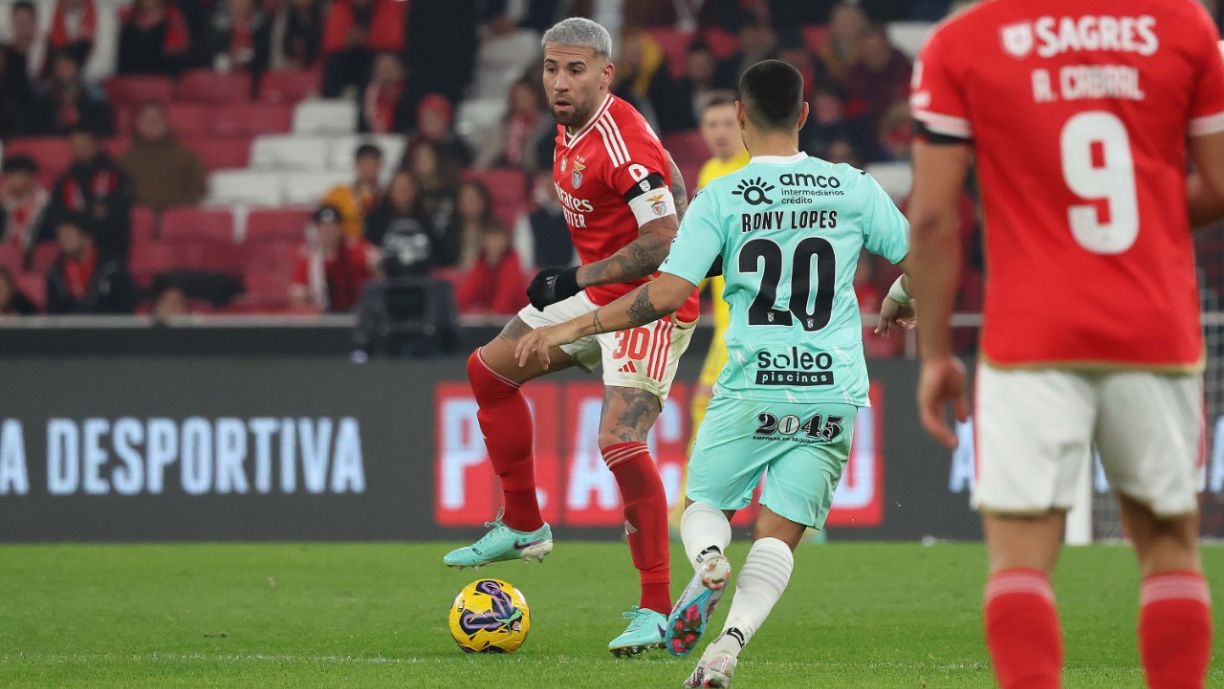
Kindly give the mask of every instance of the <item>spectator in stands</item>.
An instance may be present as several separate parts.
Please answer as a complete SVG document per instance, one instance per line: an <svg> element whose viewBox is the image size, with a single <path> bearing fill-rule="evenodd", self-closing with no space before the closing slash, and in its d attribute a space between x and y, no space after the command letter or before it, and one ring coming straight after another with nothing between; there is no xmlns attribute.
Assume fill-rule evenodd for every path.
<svg viewBox="0 0 1224 689"><path fill-rule="evenodd" d="M805 152L820 158L830 159L830 147L837 141L854 141L860 138L859 133L862 128L846 119L844 99L837 85L829 82L816 85L811 101L810 119L800 133L802 147Z"/></svg>
<svg viewBox="0 0 1224 689"><path fill-rule="evenodd" d="M640 29L628 29L623 36L617 58L616 69L610 89L616 95L634 105L642 115L657 126L659 122L656 104L666 107L665 102L672 98L671 84L666 71L664 54L658 43L647 31Z"/></svg>
<svg viewBox="0 0 1224 689"><path fill-rule="evenodd" d="M373 71L370 83L366 86L359 103L358 131L382 134L407 132L410 121L410 109L412 105L407 97L405 76L402 62L397 55L390 53L382 53L375 58Z"/></svg>
<svg viewBox="0 0 1224 689"><path fill-rule="evenodd" d="M372 207L381 194L379 182L383 159L382 149L372 144L362 144L356 149L354 157L355 179L351 184L336 186L324 198L322 203L337 209L341 216L343 228L347 237L359 240L363 235L365 215Z"/></svg>
<svg viewBox="0 0 1224 689"><path fill-rule="evenodd" d="M98 28L98 15L96 0L57 0L53 12L51 25L47 40L49 50L69 53L74 57L79 65L87 65L92 55Z"/></svg>
<svg viewBox="0 0 1224 689"><path fill-rule="evenodd" d="M857 168L862 168L864 165L863 157L859 151L850 141L843 139L839 139L834 141L829 145L825 159L833 163L845 163Z"/></svg>
<svg viewBox="0 0 1224 689"><path fill-rule="evenodd" d="M701 190L714 180L741 168L749 162L749 155L744 145L737 117L735 104L737 97L734 91L713 91L708 94L701 108L700 133L712 157L704 163L699 173L695 190Z"/></svg>
<svg viewBox="0 0 1224 689"><path fill-rule="evenodd" d="M410 3L406 45L406 65L409 76L409 86L414 94L440 93L453 102L459 102L468 92L468 86L472 82L478 53L489 46L487 38L482 44L477 25L477 2L434 2L418 1ZM538 51L538 39L534 39L531 48ZM537 5L541 0L532 0L529 4ZM546 4L557 0L542 0ZM415 96L411 99L415 102L420 98Z"/></svg>
<svg viewBox="0 0 1224 689"><path fill-rule="evenodd" d="M271 68L276 69L310 69L315 65L322 51L323 21L322 0L287 0L281 4L272 25L271 44Z"/></svg>
<svg viewBox="0 0 1224 689"><path fill-rule="evenodd" d="M50 196L37 179L38 165L34 159L23 155L16 155L5 160L3 166L3 176L0 180L0 243L19 248L24 255L27 265L35 245L36 231Z"/></svg>
<svg viewBox="0 0 1224 689"><path fill-rule="evenodd" d="M131 147L123 154L121 165L133 179L136 203L159 211L173 206L198 204L207 192L206 173L202 162L196 153L179 142L169 126L164 106L154 101L141 106L136 116Z"/></svg>
<svg viewBox="0 0 1224 689"><path fill-rule="evenodd" d="M457 297L461 313L513 314L518 311L525 301L526 282L520 261L512 247L510 234L500 223L495 222L484 227L479 237L477 256L458 288Z"/></svg>
<svg viewBox="0 0 1224 689"><path fill-rule="evenodd" d="M497 129L487 138L485 146L478 156L476 166L481 169L496 166L505 166L523 169L536 169L538 165L536 158L536 143L541 136L550 135L555 137L555 121L547 115L547 102L539 78L524 78L515 82L510 88L506 113L503 117L501 127Z"/></svg>
<svg viewBox="0 0 1224 689"><path fill-rule="evenodd" d="M437 263L439 256L439 238L434 229L422 217L415 178L408 171L399 171L392 179L385 196L366 218L365 238L371 245L381 247L383 273L387 278L428 276Z"/></svg>
<svg viewBox="0 0 1224 689"><path fill-rule="evenodd" d="M124 15L119 39L118 70L119 74L176 74L186 66L191 44L191 36L186 18L172 0L135 0L132 6Z"/></svg>
<svg viewBox="0 0 1224 689"><path fill-rule="evenodd" d="M4 68L0 76L4 84L4 91L19 96L27 95L32 92L34 83L40 74L42 65L38 37L38 24L35 4L29 0L18 0L10 6L10 42L0 47L4 54Z"/></svg>
<svg viewBox="0 0 1224 689"><path fill-rule="evenodd" d="M444 169L440 162L436 147L428 141L419 140L411 143L406 150L406 167L412 172L419 184L420 190L421 209L425 219L435 228L450 228L454 221L456 201L458 189L458 169L448 166ZM440 264L452 267L457 259L457 255L444 254Z"/></svg>
<svg viewBox="0 0 1224 689"><path fill-rule="evenodd" d="M47 312L54 314L120 314L133 312L136 300L136 290L122 258L106 251L95 244L93 235L89 228L92 223L88 217L69 215L61 218L56 225L56 241L60 250L60 255L47 277Z"/></svg>
<svg viewBox="0 0 1224 689"><path fill-rule="evenodd" d="M11 273L7 267L0 266L0 316L11 316L32 315L38 313L38 308L30 298L20 290Z"/></svg>
<svg viewBox="0 0 1224 689"><path fill-rule="evenodd" d="M829 33L820 53L827 74L835 80L844 81L850 70L857 62L859 58L861 40L869 28L868 18L861 8L853 2L844 2L832 10L828 27Z"/></svg>
<svg viewBox="0 0 1224 689"><path fill-rule="evenodd" d="M52 238L63 220L70 217L77 218L104 253L119 257L127 257L130 239L131 214L134 192L131 179L102 147L96 133L86 127L77 127L70 132L69 141L72 153L72 165L57 181L52 191L50 204L39 233L39 239Z"/></svg>
<svg viewBox="0 0 1224 689"><path fill-rule="evenodd" d="M846 73L847 108L851 116L863 116L872 132L876 130L885 111L895 103L907 101L912 68L910 60L890 43L886 31L881 27L876 26L867 30L860 41L859 60Z"/></svg>
<svg viewBox="0 0 1224 689"><path fill-rule="evenodd" d="M439 94L430 94L422 98L417 110L418 129L412 139L427 141L433 145L439 157L439 164L455 173L469 166L472 161L472 155L468 147L455 133L452 128L453 118L453 109L449 99Z"/></svg>
<svg viewBox="0 0 1224 689"><path fill-rule="evenodd" d="M18 92L22 85L11 86L6 78L7 52L0 46L0 141L18 133L24 120L22 106L28 99L28 93Z"/></svg>
<svg viewBox="0 0 1224 689"><path fill-rule="evenodd" d="M359 300L364 285L371 276L378 261L378 253L360 236L353 238L346 235L340 211L335 206L324 205L315 213L313 226L308 232L308 241L299 254L294 269L290 295L294 308L315 308L334 313L353 311Z"/></svg>
<svg viewBox="0 0 1224 689"><path fill-rule="evenodd" d="M737 89L740 75L749 67L758 62L773 56L777 38L771 27L762 21L745 24L738 32L740 50L722 61L717 69L715 81L720 88Z"/></svg>
<svg viewBox="0 0 1224 689"><path fill-rule="evenodd" d="M803 96L805 100L810 99L821 74L818 69L823 70L823 63L816 59L809 49L801 33L797 28L783 34L779 40L776 58L796 68L803 75L804 91Z"/></svg>
<svg viewBox="0 0 1224 689"><path fill-rule="evenodd" d="M114 116L104 90L98 86L84 81L81 65L73 54L66 51L55 54L51 60L51 72L47 81L39 86L32 110L36 115L25 127L26 133L38 135L63 135L76 127L86 127L101 134L110 135L115 132Z"/></svg>
<svg viewBox="0 0 1224 689"><path fill-rule="evenodd" d="M912 118L907 102L894 102L882 115L879 128L879 150L881 159L893 161L910 161L910 148L912 137Z"/></svg>
<svg viewBox="0 0 1224 689"><path fill-rule="evenodd" d="M186 293L180 285L172 281L162 281L155 286L149 312L156 324L163 324L170 320L188 315L190 312L189 303Z"/></svg>
<svg viewBox="0 0 1224 689"><path fill-rule="evenodd" d="M327 15L323 39L324 67L322 92L324 97L338 97L347 86L359 90L369 79L373 56L381 52L402 53L405 47L406 3L389 0L333 0Z"/></svg>
<svg viewBox="0 0 1224 689"><path fill-rule="evenodd" d="M207 43L213 69L220 73L247 72L258 74L267 69L271 44L272 20L251 0L224 0L218 3L210 24Z"/></svg>
<svg viewBox="0 0 1224 689"><path fill-rule="evenodd" d="M700 104L704 95L715 88L715 78L717 62L708 45L699 41L690 45L687 55L687 74L682 78L675 81L669 98L657 104L660 128L665 132L692 130L697 127L697 114L700 110Z"/></svg>
<svg viewBox="0 0 1224 689"><path fill-rule="evenodd" d="M537 171L533 184L534 209L521 215L518 219L514 235L514 246L525 268L564 266L573 265L575 258L575 250L569 230L564 218L563 210L557 198L551 169Z"/></svg>
<svg viewBox="0 0 1224 689"><path fill-rule="evenodd" d="M443 242L447 265L455 265L464 271L472 267L476 261L481 249L481 238L489 227L502 224L493 213L491 193L484 184L476 180L468 180L461 184L458 191L454 221L444 234Z"/></svg>

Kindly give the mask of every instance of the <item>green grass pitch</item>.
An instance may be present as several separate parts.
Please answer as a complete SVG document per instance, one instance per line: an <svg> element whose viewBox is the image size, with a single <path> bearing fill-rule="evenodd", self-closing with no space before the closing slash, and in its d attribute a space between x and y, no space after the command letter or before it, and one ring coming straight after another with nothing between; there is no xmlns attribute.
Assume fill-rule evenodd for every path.
<svg viewBox="0 0 1224 689"><path fill-rule="evenodd" d="M615 659L605 651L607 641L623 628L620 613L636 601L636 580L624 545L562 542L544 564L504 563L479 571L519 585L532 607L532 631L523 649L512 655L465 656L451 641L445 622L453 595L477 574L444 569L439 561L449 544L403 544L31 546L0 546L0 687L348 687L401 689L679 687L696 658L675 659L660 651L633 659ZM787 595L742 656L735 684L744 689L811 687L846 688L982 688L994 686L981 639L979 605L985 564L980 544L834 544L802 546ZM1066 638L1066 689L1138 689L1143 686L1134 639L1138 579L1129 549L1098 546L1066 550L1056 580ZM1204 556L1218 596L1224 589L1224 549L1208 548ZM1209 687L1224 687L1219 636ZM676 592L691 572L675 547ZM736 542L731 555L737 566L747 548ZM725 599L714 622L719 625L730 604Z"/></svg>

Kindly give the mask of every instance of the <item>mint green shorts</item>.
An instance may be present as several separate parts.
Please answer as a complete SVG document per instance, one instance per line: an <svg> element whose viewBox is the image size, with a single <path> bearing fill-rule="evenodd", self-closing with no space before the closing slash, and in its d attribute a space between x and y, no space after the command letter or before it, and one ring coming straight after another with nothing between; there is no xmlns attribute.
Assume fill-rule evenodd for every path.
<svg viewBox="0 0 1224 689"><path fill-rule="evenodd" d="M742 400L717 396L711 403L700 426L689 463L686 494L693 502L704 502L723 510L740 510L750 505L755 489L768 472L760 503L780 516L796 523L819 529L823 527L850 452L857 406L839 403L803 404Z"/></svg>

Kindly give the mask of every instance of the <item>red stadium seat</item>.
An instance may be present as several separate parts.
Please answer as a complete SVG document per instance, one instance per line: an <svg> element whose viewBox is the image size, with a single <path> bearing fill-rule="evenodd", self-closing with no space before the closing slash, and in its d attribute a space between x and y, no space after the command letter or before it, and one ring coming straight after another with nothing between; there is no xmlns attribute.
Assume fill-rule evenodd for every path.
<svg viewBox="0 0 1224 689"><path fill-rule="evenodd" d="M244 258L243 248L229 240L191 240L173 243L177 252L178 267L182 268L238 275L243 274Z"/></svg>
<svg viewBox="0 0 1224 689"><path fill-rule="evenodd" d="M289 132L292 122L293 108L287 105L265 104L251 104L233 105L216 109L209 129L214 135L225 136L251 136L263 134L276 134Z"/></svg>
<svg viewBox="0 0 1224 689"><path fill-rule="evenodd" d="M251 76L245 73L220 74L210 70L193 70L185 74L180 81L176 99L185 102L203 103L223 105L249 102L251 90Z"/></svg>
<svg viewBox="0 0 1224 689"><path fill-rule="evenodd" d="M31 272L27 273L22 273L16 272L13 276L17 286L28 297L33 301L40 311L45 308L46 300L46 278L44 274Z"/></svg>
<svg viewBox="0 0 1224 689"><path fill-rule="evenodd" d="M173 103L168 106L167 113L172 131L181 138L193 137L208 133L211 129L216 114L210 106L188 103Z"/></svg>
<svg viewBox="0 0 1224 689"><path fill-rule="evenodd" d="M816 25L804 25L801 29L802 36L805 44L811 52L815 53L821 50L826 42L828 37L828 30L826 26Z"/></svg>
<svg viewBox="0 0 1224 689"><path fill-rule="evenodd" d="M690 193L695 191L700 168L709 157L709 151L699 133L696 130L670 133L662 137L662 141L666 150L672 155L683 175L686 187Z"/></svg>
<svg viewBox="0 0 1224 689"><path fill-rule="evenodd" d="M288 69L267 72L261 77L260 86L259 101L263 103L278 104L294 104L308 97L312 97L318 93L320 84L320 72Z"/></svg>
<svg viewBox="0 0 1224 689"><path fill-rule="evenodd" d="M154 241L156 234L156 213L153 209L142 206L133 207L132 218L132 227L131 238L132 244L142 243Z"/></svg>
<svg viewBox="0 0 1224 689"><path fill-rule="evenodd" d="M503 168L468 173L468 178L480 181L488 188L493 202L493 212L508 226L513 227L518 215L526 205L527 175L520 169Z"/></svg>
<svg viewBox="0 0 1224 689"><path fill-rule="evenodd" d="M6 157L20 154L29 156L37 162L40 168L40 178L45 174L50 177L57 176L69 167L71 163L71 152L67 139L60 137L26 137L11 139L5 144L4 153Z"/></svg>
<svg viewBox="0 0 1224 689"><path fill-rule="evenodd" d="M674 78L678 78L687 73L687 54L694 37L693 32L686 32L671 28L656 28L649 31L664 52L668 63L670 75Z"/></svg>
<svg viewBox="0 0 1224 689"><path fill-rule="evenodd" d="M248 165L250 157L250 137L216 138L209 136L201 136L182 140L184 144L199 155L204 166L210 172L218 169L243 168Z"/></svg>
<svg viewBox="0 0 1224 689"><path fill-rule="evenodd" d="M167 103L172 100L174 92L174 83L168 77L152 76L128 76L113 78L106 82L105 89L112 103L119 105L136 106L146 102L153 101Z"/></svg>
<svg viewBox="0 0 1224 689"><path fill-rule="evenodd" d="M250 210L247 220L245 242L250 243L284 242L294 244L301 242L304 237L304 230L311 218L311 212L307 210L281 209Z"/></svg>
<svg viewBox="0 0 1224 689"><path fill-rule="evenodd" d="M172 244L157 242L148 242L144 243L133 243L130 251L129 268L133 278L140 286L147 286L157 274L171 271L179 267L177 257L177 247Z"/></svg>
<svg viewBox="0 0 1224 689"><path fill-rule="evenodd" d="M191 207L176 207L165 210L161 219L160 241L186 242L195 241L222 242L234 243L234 222L232 210L226 209L214 209Z"/></svg>
<svg viewBox="0 0 1224 689"><path fill-rule="evenodd" d="M705 42L716 59L721 60L726 58L736 53L739 49L739 40L735 35L722 29L716 28L712 28L706 30L703 36Z"/></svg>
<svg viewBox="0 0 1224 689"><path fill-rule="evenodd" d="M271 241L259 243L249 246L246 254L243 275L247 293L253 298L287 302L297 253L301 244L301 240L293 242L283 241Z"/></svg>
<svg viewBox="0 0 1224 689"><path fill-rule="evenodd" d="M38 244L34 249L32 266L30 271L41 275L45 275L55 263L59 256L59 249L55 242L48 241Z"/></svg>

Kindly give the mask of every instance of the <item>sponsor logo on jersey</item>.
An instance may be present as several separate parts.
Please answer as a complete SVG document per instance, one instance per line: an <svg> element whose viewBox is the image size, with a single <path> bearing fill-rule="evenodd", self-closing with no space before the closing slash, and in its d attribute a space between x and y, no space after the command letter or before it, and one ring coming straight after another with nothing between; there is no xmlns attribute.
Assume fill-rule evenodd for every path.
<svg viewBox="0 0 1224 689"><path fill-rule="evenodd" d="M1125 16L1088 15L1079 17L1063 17L1043 16L1031 21L1016 22L1000 28L1001 45L1006 53L1017 59L1024 59L1034 51L1042 59L1069 52L1090 52L1103 51L1136 53L1148 57L1159 49L1159 39L1155 33L1156 21L1151 15Z"/></svg>
<svg viewBox="0 0 1224 689"><path fill-rule="evenodd" d="M841 436L845 417L816 415L805 418L791 414L776 414L766 409L758 414L753 439L758 440L794 442L806 444L822 444L832 442Z"/></svg>
<svg viewBox="0 0 1224 689"><path fill-rule="evenodd" d="M842 183L838 177L830 175L821 175L805 173L785 173L779 177L779 182L783 188L781 204L804 204L815 203L818 197L842 196L846 193L841 190Z"/></svg>
<svg viewBox="0 0 1224 689"><path fill-rule="evenodd" d="M745 202L751 205L770 204L774 202L766 195L777 187L766 182L762 178L758 177L753 179L740 180L736 189L732 191L732 195L741 196Z"/></svg>
<svg viewBox="0 0 1224 689"><path fill-rule="evenodd" d="M754 357L757 364L756 385L783 386L798 386L803 387L833 385L834 381L832 356L825 352L800 351L798 347L793 347L776 353L766 350L758 350Z"/></svg>

